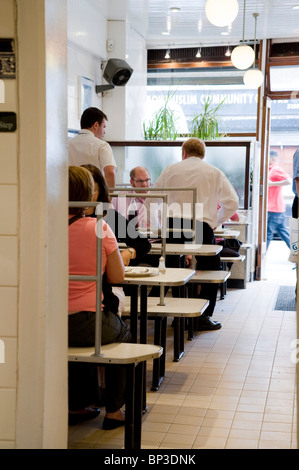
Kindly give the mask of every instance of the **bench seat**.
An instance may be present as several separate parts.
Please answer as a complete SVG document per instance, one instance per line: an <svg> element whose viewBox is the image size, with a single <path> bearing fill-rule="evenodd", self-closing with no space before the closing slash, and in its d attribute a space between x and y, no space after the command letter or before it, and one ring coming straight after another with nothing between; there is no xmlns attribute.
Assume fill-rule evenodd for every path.
<svg viewBox="0 0 299 470"><path fill-rule="evenodd" d="M149 360L154 360L161 356L163 352L163 348L159 346L147 344L123 343L113 343L101 346L99 355L95 355L95 347L68 348L68 362L74 362L91 363L106 366L104 367L124 366L126 370L126 392L125 405L126 409L125 420L125 441L124 446L126 450L137 450L141 448L141 438L142 416L144 406L143 399L144 401L145 363Z"/></svg>

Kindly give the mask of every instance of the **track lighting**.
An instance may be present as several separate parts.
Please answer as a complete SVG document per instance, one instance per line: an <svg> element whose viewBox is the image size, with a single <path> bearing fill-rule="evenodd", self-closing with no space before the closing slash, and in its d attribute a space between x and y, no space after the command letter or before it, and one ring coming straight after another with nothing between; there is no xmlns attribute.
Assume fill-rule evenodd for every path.
<svg viewBox="0 0 299 470"><path fill-rule="evenodd" d="M170 57L170 50L169 48L166 52L165 56L163 57L166 59L170 59L171 55Z"/></svg>
<svg viewBox="0 0 299 470"><path fill-rule="evenodd" d="M226 50L225 55L226 57L230 57L231 55L231 50L229 46L228 46Z"/></svg>

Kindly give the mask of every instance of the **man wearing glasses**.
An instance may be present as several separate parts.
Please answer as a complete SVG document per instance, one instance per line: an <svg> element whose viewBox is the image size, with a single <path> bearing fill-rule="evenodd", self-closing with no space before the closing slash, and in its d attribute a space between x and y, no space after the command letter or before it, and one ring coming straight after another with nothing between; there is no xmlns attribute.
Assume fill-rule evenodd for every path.
<svg viewBox="0 0 299 470"><path fill-rule="evenodd" d="M133 199L129 200L128 217L132 216L138 218L138 228L148 228L149 224L149 217L144 203L146 198L137 196L142 193L147 193L147 188L149 188L151 184L151 180L149 172L146 168L139 166L132 169L130 173L130 183L132 187L137 188L145 188L144 191L139 191Z"/></svg>
<svg viewBox="0 0 299 470"><path fill-rule="evenodd" d="M140 188L144 187L147 188L151 185L151 180L150 175L147 169L143 167L136 167L131 170L130 175L130 183L132 187L136 187ZM148 191L143 191L146 192Z"/></svg>
<svg viewBox="0 0 299 470"><path fill-rule="evenodd" d="M150 210L150 205L146 204L146 197L143 195L148 193L148 189L151 185L151 180L149 171L143 167L139 166L132 169L130 173L130 183L132 188L142 188L144 189L137 192L132 191L132 198L128 197L121 197L122 195L120 192L119 197L113 197L112 202L114 208L130 221L132 221L133 225L137 228L146 230L150 228L157 229L160 225L159 220L158 207L154 210Z"/></svg>

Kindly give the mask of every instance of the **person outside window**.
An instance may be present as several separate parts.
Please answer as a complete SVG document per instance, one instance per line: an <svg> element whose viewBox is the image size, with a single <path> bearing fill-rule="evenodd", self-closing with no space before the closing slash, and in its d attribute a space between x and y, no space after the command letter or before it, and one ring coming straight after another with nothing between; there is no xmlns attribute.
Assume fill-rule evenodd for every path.
<svg viewBox="0 0 299 470"><path fill-rule="evenodd" d="M298 205L299 185L299 149L297 149L293 157L293 182L292 187L294 195L294 198L292 208L292 217L294 218L298 218Z"/></svg>
<svg viewBox="0 0 299 470"><path fill-rule="evenodd" d="M286 206L283 198L282 187L291 184L290 176L278 165L278 155L276 151L270 151L268 181L268 201L267 224L267 250L276 232L290 249L290 240L289 231L285 224L285 216Z"/></svg>

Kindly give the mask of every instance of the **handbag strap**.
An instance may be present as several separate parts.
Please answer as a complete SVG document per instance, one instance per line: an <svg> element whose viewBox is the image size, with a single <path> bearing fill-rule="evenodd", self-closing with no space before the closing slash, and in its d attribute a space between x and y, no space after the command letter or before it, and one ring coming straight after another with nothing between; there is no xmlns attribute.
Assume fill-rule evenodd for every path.
<svg viewBox="0 0 299 470"><path fill-rule="evenodd" d="M69 218L68 225L70 225L79 219L83 217L82 216L81 213L79 216L79 214L75 216L70 219Z"/></svg>

